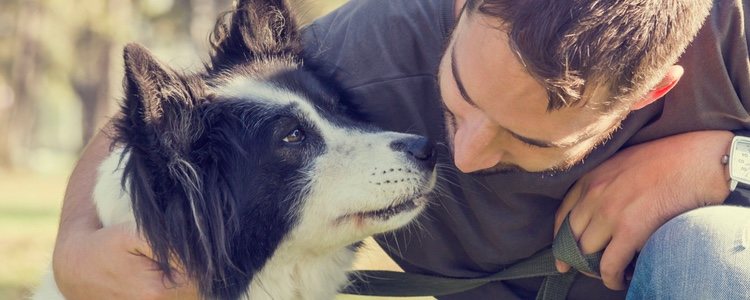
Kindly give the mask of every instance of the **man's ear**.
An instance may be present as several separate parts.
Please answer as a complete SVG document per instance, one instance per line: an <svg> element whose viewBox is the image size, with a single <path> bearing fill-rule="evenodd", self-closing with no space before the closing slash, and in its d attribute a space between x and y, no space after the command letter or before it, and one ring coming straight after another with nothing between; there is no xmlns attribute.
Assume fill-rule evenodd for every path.
<svg viewBox="0 0 750 300"><path fill-rule="evenodd" d="M669 69L660 82L651 90L639 101L635 103L631 106L631 111L640 109L656 101L661 98L669 92L678 82L684 73L683 67L679 65L672 65Z"/></svg>

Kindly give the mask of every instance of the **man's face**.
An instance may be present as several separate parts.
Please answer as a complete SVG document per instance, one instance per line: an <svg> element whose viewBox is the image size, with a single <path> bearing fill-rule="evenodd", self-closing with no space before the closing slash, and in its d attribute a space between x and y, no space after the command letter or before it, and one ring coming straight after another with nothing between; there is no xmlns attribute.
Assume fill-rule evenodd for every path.
<svg viewBox="0 0 750 300"><path fill-rule="evenodd" d="M500 29L499 23L491 18L477 13L469 14L465 12L457 25L440 65L439 84L445 108L446 124L448 140L453 151L455 164L462 172L511 172L516 171L539 172L565 169L578 162L616 129L626 112L605 114L599 113L588 107L571 107L549 112L546 90L526 70L509 45L507 34ZM603 89L590 89L584 97L590 97L591 101L607 96Z"/></svg>

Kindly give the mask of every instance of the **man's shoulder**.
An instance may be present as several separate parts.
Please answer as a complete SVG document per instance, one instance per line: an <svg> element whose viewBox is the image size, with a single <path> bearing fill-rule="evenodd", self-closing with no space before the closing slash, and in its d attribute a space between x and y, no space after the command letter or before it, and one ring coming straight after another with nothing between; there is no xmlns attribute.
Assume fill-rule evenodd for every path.
<svg viewBox="0 0 750 300"><path fill-rule="evenodd" d="M387 32L391 29L404 29L410 31L416 30L420 31L432 29L444 30L449 25L444 23L446 17L444 9L448 7L452 8L454 0L350 0L334 11L314 21L310 27L325 36L328 30L347 30L351 32L364 33ZM403 34L408 32L391 32L395 34ZM417 25L413 28L406 27Z"/></svg>
<svg viewBox="0 0 750 300"><path fill-rule="evenodd" d="M624 123L624 130L628 125L641 127L627 144L636 144L684 132L711 129L731 130L750 127L747 117L750 106L750 62L748 58L750 51L750 37L746 34L750 28L748 16L750 9L750 0L714 0L714 5L711 12L700 31L676 63L686 69L678 85L668 93L660 103L635 112L629 118L639 118L645 121L645 125L636 122Z"/></svg>
<svg viewBox="0 0 750 300"><path fill-rule="evenodd" d="M735 34L734 30L744 29L748 28L748 18L750 15L750 0L714 0L714 4L705 26L711 26L720 31L716 33L723 34Z"/></svg>
<svg viewBox="0 0 750 300"><path fill-rule="evenodd" d="M365 84L370 81L388 79L397 73L406 76L424 72L431 72L441 52L443 44L453 23L453 17L449 8L453 7L453 0L352 0L333 12L320 18L305 28L303 33L306 57L322 65L324 70L341 80L345 89Z"/></svg>

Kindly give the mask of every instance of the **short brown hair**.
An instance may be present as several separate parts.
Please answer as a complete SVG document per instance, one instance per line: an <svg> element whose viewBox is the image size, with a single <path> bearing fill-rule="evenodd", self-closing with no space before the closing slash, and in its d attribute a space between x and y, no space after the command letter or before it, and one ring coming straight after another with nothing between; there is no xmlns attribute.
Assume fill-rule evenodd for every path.
<svg viewBox="0 0 750 300"><path fill-rule="evenodd" d="M549 110L576 105L590 105L606 111L639 99L661 80L668 66L674 64L701 27L712 6L712 0L467 0L466 9L469 14L477 12L499 18L509 36L510 43L527 69L547 89L549 98ZM583 96L589 82L609 88L611 97L598 103L589 103Z"/></svg>

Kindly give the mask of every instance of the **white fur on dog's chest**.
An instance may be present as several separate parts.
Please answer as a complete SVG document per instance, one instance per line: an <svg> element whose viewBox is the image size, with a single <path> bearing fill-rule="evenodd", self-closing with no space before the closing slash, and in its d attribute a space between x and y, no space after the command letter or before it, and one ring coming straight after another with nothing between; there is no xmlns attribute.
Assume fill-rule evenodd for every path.
<svg viewBox="0 0 750 300"><path fill-rule="evenodd" d="M352 265L355 255L353 251L346 248L324 255L312 254L307 255L299 253L293 254L285 250L290 248L283 245L274 255L252 281L249 290L249 299L255 300L276 299L333 299L336 295L338 290L348 282L346 273Z"/></svg>
<svg viewBox="0 0 750 300"><path fill-rule="evenodd" d="M127 223L136 224L132 210L130 195L126 190L123 190L122 180L123 176L123 167L130 155L122 156L122 148L117 148L100 164L98 171L98 178L94 190L93 197L100 220L105 227L121 223Z"/></svg>

